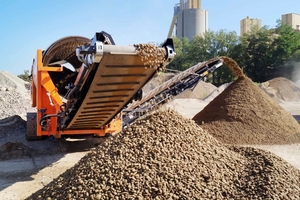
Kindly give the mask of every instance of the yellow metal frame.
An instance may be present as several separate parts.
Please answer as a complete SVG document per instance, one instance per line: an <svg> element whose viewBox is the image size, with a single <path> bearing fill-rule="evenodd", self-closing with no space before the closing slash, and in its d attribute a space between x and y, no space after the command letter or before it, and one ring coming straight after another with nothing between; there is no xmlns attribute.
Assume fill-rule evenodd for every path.
<svg viewBox="0 0 300 200"><path fill-rule="evenodd" d="M47 130L43 130L42 126L40 125L40 121L43 116L43 110L47 115L52 114L57 114L61 111L60 108L63 102L59 94L57 89L52 81L48 72L63 72L63 66L58 67L54 67L44 66L42 60L42 50L39 49L37 52L36 62L34 67L37 69L36 74L37 78L32 80L32 106L37 108L37 115L36 120L37 128L36 126L37 136L48 136L52 135L57 138L59 138L63 135L89 134L93 134L99 136L104 136L109 133L119 132L122 128L122 123L120 114L117 117L104 127L98 129L86 130L65 130L63 131L58 128L57 117L52 117L46 122L49 124ZM36 79L37 83L33 83Z"/></svg>

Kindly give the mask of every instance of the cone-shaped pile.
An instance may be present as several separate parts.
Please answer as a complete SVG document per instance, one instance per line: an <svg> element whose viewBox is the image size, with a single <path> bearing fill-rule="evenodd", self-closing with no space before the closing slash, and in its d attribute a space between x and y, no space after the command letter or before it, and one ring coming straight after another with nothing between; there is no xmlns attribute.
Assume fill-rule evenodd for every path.
<svg viewBox="0 0 300 200"><path fill-rule="evenodd" d="M265 92L275 100L279 102L285 101L288 102L299 102L300 100L300 89L299 85L285 78L282 77L278 77L263 83L260 86Z"/></svg>
<svg viewBox="0 0 300 200"><path fill-rule="evenodd" d="M238 79L230 85L218 96L212 101L201 111L192 118L206 130L220 141L232 144L279 144L296 143L300 142L300 127L297 121L276 102L244 75L238 65L232 60L224 56L224 62L233 72Z"/></svg>

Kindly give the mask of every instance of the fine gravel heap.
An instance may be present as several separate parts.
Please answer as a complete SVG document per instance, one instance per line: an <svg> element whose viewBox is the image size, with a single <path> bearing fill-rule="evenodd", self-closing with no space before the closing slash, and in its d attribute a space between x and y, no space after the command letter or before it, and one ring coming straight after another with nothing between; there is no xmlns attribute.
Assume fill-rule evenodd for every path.
<svg viewBox="0 0 300 200"><path fill-rule="evenodd" d="M145 86L143 86L142 90L144 94L146 94L152 90L158 87L163 83L167 81L175 76L175 73L167 73L159 72L161 73L156 73L156 74L153 78L152 77L150 81L145 84Z"/></svg>
<svg viewBox="0 0 300 200"><path fill-rule="evenodd" d="M9 72L5 71L0 71L0 126L1 124L1 119L9 118L14 115L18 115L22 117L24 119L26 119L26 113L35 110L31 106L30 83L24 81L16 76L15 76ZM1 129L0 127L0 131L1 133Z"/></svg>
<svg viewBox="0 0 300 200"><path fill-rule="evenodd" d="M189 89L182 92L182 93L175 97L177 99L203 99L207 98L210 94L216 90L217 90L217 87L210 83L203 81L199 81L196 86L192 89Z"/></svg>
<svg viewBox="0 0 300 200"><path fill-rule="evenodd" d="M271 97L278 102L283 102L281 101L288 102L299 102L300 100L300 89L299 85L285 78L281 77L276 77L278 78L275 78L260 84L260 88L261 88Z"/></svg>
<svg viewBox="0 0 300 200"><path fill-rule="evenodd" d="M300 199L300 171L281 159L268 152L251 148L227 147L223 145L208 133L204 131L192 120L184 118L174 111L159 111L138 121L120 133L109 138L95 150L83 157L75 166L68 170L43 188L26 199L132 199Z"/></svg>
<svg viewBox="0 0 300 200"><path fill-rule="evenodd" d="M206 130L221 142L229 144L279 144L300 143L300 127L297 121L275 101L248 78L244 75L238 65L233 62L225 62L234 72L238 79L232 83L219 95L214 99L202 110L193 117L194 120L205 130Z"/></svg>

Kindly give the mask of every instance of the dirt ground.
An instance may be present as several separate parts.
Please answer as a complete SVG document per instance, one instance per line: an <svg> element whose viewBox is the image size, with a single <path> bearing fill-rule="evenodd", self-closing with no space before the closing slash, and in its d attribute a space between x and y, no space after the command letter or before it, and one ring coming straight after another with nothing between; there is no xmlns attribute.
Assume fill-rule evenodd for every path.
<svg viewBox="0 0 300 200"><path fill-rule="evenodd" d="M90 136L84 136L78 137L74 138L63 138L59 139L51 138L47 138L43 140L26 142L26 145L30 147L31 143L35 149L28 150L24 148L24 145L10 145L11 151L11 155L15 158L11 159L4 159L0 161L0 200L20 200L25 198L34 192L40 189L57 177L66 170L70 168L91 150L101 143L106 139L105 137L101 138ZM33 153L25 154L26 150ZM40 154L34 153L40 150ZM49 151L48 154L45 150Z"/></svg>
<svg viewBox="0 0 300 200"><path fill-rule="evenodd" d="M50 155L46 154L44 155L27 157L15 159L2 160L0 163L0 199L3 200L24 199L34 192L40 189L62 173L73 166L88 152L98 144L104 141L106 138L96 138L89 136L80 138L65 138L60 140L56 145L61 145L60 142L64 142L63 146L67 147L63 152ZM294 144L292 145L253 145L254 147L270 151L281 157L300 170L300 144ZM175 110L187 118L192 118L200 110L206 106L207 102L196 99L176 99L167 106L167 107ZM300 115L300 103L297 102L280 103L282 107L293 115ZM36 141L41 146L50 142L47 140Z"/></svg>

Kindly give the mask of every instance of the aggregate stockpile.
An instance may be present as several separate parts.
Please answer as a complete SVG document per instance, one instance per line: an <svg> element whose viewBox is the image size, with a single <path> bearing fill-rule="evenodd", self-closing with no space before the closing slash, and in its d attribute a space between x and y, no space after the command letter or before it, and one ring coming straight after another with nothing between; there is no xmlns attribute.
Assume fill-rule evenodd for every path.
<svg viewBox="0 0 300 200"><path fill-rule="evenodd" d="M0 160L4 159L8 159L24 156L28 156L30 152L28 147L22 143L24 138L24 134L26 131L26 121L23 119L26 119L26 112L35 110L30 106L31 101L30 96L30 84L26 82L14 75L7 71L0 71Z"/></svg>
<svg viewBox="0 0 300 200"><path fill-rule="evenodd" d="M260 88L261 88L271 97L276 101L280 103L283 102L299 102L300 100L300 90L299 85L285 78L281 77L278 77L260 84Z"/></svg>
<svg viewBox="0 0 300 200"><path fill-rule="evenodd" d="M31 111L33 110L30 105L31 101L30 96L30 83L26 82L7 71L0 71L0 128L2 123L4 123L3 119L12 117L14 115L18 114L21 118L26 119L26 112ZM10 121L8 118L6 121Z"/></svg>
<svg viewBox="0 0 300 200"><path fill-rule="evenodd" d="M184 118L174 111L159 111L149 116L139 120L119 134L111 137L103 144L80 160L75 166L68 170L43 188L26 199L243 199L284 199L296 199L300 197L300 172L282 159L269 153L258 149L233 147L227 148L208 133L202 129L192 120Z"/></svg>
<svg viewBox="0 0 300 200"><path fill-rule="evenodd" d="M300 143L300 127L297 121L266 93L257 86L247 77L243 73L237 64L233 60L224 59L225 64L230 67L237 79L231 84L219 95L212 101L201 111L192 118L206 130L220 141L230 144L279 144Z"/></svg>

